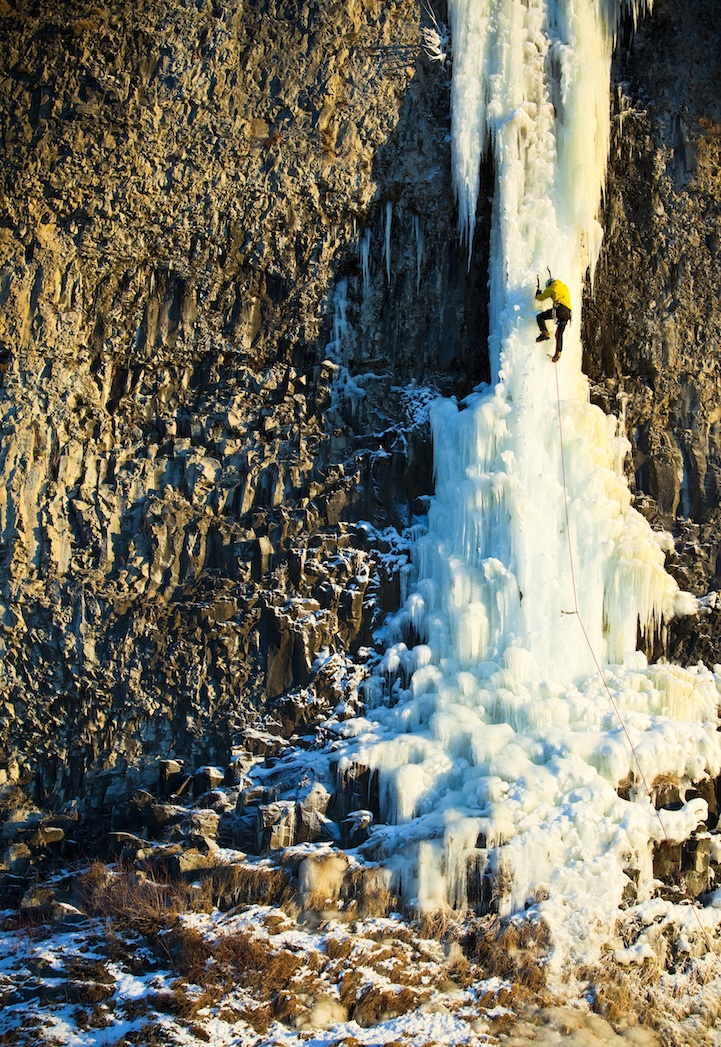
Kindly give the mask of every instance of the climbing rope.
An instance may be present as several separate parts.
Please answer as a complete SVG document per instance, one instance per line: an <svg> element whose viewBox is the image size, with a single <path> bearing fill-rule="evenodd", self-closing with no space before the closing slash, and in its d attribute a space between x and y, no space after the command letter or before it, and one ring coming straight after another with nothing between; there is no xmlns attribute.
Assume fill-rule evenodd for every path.
<svg viewBox="0 0 721 1047"><path fill-rule="evenodd" d="M565 462L565 456L558 371L557 365L555 371L562 479L564 498L564 508L570 572L573 594L574 610L562 613L576 615L589 651L609 700L610 704L627 740L639 778L643 784L647 796L651 799L651 792L642 769L636 750L620 711L611 691L584 624L579 608L573 552L571 537ZM701 933L706 942L709 953L715 951L706 930L701 923L695 904L695 900L690 894L679 864L679 879L686 898L690 903ZM654 805L654 811L666 843L670 846L672 842L663 823L660 812Z"/></svg>

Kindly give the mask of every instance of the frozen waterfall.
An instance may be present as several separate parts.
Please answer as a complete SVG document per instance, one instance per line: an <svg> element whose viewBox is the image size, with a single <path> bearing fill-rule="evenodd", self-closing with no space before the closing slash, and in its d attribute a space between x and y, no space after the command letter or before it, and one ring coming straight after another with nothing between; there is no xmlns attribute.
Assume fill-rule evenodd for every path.
<svg viewBox="0 0 721 1047"><path fill-rule="evenodd" d="M638 631L649 636L671 616L695 608L664 570L664 541L633 508L621 466L628 447L613 420L591 405L581 365L581 294L587 272L592 277L602 238L597 218L608 151L610 64L617 23L626 8L636 18L643 4L636 0L449 0L452 48L452 158L462 240L472 249L481 160L490 144L495 167L490 274L490 350L493 385L478 390L463 403L439 399L432 411L436 485L425 534L415 542L413 583L392 628L381 674L371 683L366 717L352 722L341 765L361 764L378 773L380 817L367 846L393 868L399 889L421 907L463 904L503 869L506 888L496 905L503 914L535 902L578 943L617 909L630 873L638 874L640 896L650 880L653 840L684 839L706 815L704 801L693 800L661 824L647 793L660 773L690 784L720 771L716 676L702 667L649 666L637 647ZM559 364L550 364L545 346L536 344L534 291L548 270L570 286L574 313ZM617 788L623 781L632 799L620 799Z"/></svg>

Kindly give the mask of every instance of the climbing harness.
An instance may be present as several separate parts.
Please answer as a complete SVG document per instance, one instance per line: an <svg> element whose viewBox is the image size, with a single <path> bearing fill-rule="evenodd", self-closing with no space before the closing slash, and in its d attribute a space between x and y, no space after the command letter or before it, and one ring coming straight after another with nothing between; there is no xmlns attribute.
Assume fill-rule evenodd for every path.
<svg viewBox="0 0 721 1047"><path fill-rule="evenodd" d="M640 780L643 784L646 794L650 800L651 792L640 764L636 750L620 711L607 682L605 675L592 645L579 610L573 552L571 540L563 433L558 372L555 367L558 419L565 518L569 561L574 607L573 611L562 611L561 615L576 615L584 638L612 708L628 743ZM700 920L694 899L689 892L685 879L679 866L679 880L687 900L690 904L702 936L710 953L715 952L707 932ZM671 841L663 822L660 811L653 807L666 843L671 846Z"/></svg>

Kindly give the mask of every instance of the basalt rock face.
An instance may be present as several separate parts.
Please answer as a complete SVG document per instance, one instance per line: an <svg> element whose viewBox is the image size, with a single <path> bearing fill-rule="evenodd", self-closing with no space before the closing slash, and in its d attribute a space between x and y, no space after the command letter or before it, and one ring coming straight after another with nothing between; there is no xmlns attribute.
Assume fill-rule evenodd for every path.
<svg viewBox="0 0 721 1047"><path fill-rule="evenodd" d="M6 68L0 93L5 149L0 175L0 346L3 364L0 511L1 678L0 773L56 804L83 793L101 806L123 778L125 789L157 781L158 757L227 762L234 735L271 710L285 732L302 731L342 699L347 682L333 655L365 648L377 615L398 602L398 532L411 523L432 486L426 405L436 389L462 394L484 375L486 261L481 250L470 268L457 243L449 177L447 72L423 55L418 6L408 0L335 2L85 4L1 1L0 38ZM298 695L313 681L312 715L302 713Z"/></svg>
<svg viewBox="0 0 721 1047"><path fill-rule="evenodd" d="M586 304L584 336L586 370L595 396L606 409L622 414L633 450L629 476L642 508L653 522L676 533L678 555L669 565L684 586L701 595L721 584L721 566L718 562L721 489L721 231L718 200L721 193L721 103L718 86L721 69L721 30L712 0L694 0L686 5L657 0L652 16L643 20L634 35L623 34L615 57L614 133L604 215L605 239L591 297Z"/></svg>
<svg viewBox="0 0 721 1047"><path fill-rule="evenodd" d="M5 59L0 102L5 149L0 171L0 361L2 365L0 463L0 776L25 790L12 808L41 817L32 802L56 806L82 795L86 806L110 810L119 798L159 784L161 760L177 759L182 782L201 763L233 768L234 747L272 758L279 737L303 739L340 703L354 703L378 616L398 605L405 529L413 526L433 485L426 405L437 392L461 396L487 376L488 171L484 182L471 265L458 242L450 178L448 73L422 51L422 11L410 0L142 3L119 5L0 1L0 41ZM715 52L692 27L710 24L697 0L679 12L657 0L657 13L624 50L617 74L623 81L606 206L607 240L586 311L587 366L595 397L611 411L625 403L638 489L661 524L684 530L676 570L700 594L714 581L718 456L718 223L712 203L718 188L719 115L705 87ZM709 625L705 657L716 660L716 631ZM693 75L674 72L683 54ZM683 661L689 644L678 636L676 652Z"/></svg>

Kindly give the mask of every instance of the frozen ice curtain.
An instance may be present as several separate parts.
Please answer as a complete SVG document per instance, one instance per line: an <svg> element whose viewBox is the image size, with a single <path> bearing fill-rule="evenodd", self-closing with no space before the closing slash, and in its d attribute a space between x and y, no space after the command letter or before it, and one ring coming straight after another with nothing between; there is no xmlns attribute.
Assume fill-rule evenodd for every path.
<svg viewBox="0 0 721 1047"><path fill-rule="evenodd" d="M495 171L490 268L490 352L493 381L460 404L439 399L432 410L436 488L425 533L414 545L415 583L390 628L382 671L369 690L377 696L347 744L346 758L378 773L382 822L372 831L373 850L392 866L403 891L422 908L466 904L470 877L506 873L499 909L509 913L541 899L546 915L577 947L619 907L630 868L637 870L641 894L651 878L651 855L659 821L641 783L666 772L691 782L720 769L716 677L701 667L648 666L636 642L695 605L664 570L665 535L654 534L635 508L621 469L628 446L612 419L590 404L580 346L582 286L595 265L602 237L597 218L608 151L610 62L618 20L626 4L591 0L449 0L452 59L452 159L461 238L472 251L481 162L490 145ZM574 316L557 366L535 342L535 280L548 269L570 287ZM685 807L673 832L691 833L702 813L697 802ZM631 781L631 800L619 798L617 785Z"/></svg>

